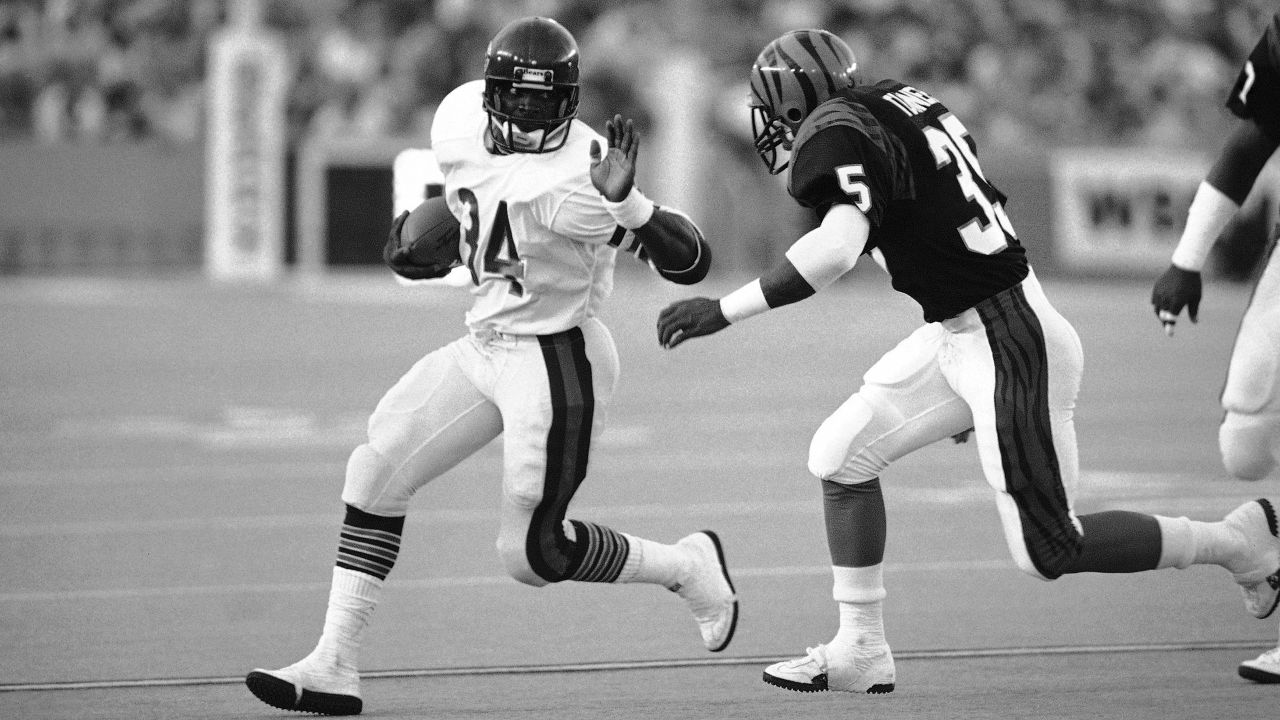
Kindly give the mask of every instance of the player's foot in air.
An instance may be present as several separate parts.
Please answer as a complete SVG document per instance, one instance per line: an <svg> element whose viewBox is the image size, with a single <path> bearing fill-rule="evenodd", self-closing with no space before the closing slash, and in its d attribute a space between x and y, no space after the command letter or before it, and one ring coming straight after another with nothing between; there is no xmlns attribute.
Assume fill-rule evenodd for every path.
<svg viewBox="0 0 1280 720"><path fill-rule="evenodd" d="M892 654L887 644L838 652L826 645L808 648L806 656L773 664L763 671L763 681L771 685L800 692L838 691L855 693L884 694L894 692L896 673Z"/></svg>
<svg viewBox="0 0 1280 720"><path fill-rule="evenodd" d="M1241 663L1238 669L1239 675L1243 678L1259 683L1272 684L1280 683L1280 646L1263 653L1253 660L1248 660Z"/></svg>
<svg viewBox="0 0 1280 720"><path fill-rule="evenodd" d="M712 652L722 651L728 646L735 632L738 616L738 603L733 585L725 562L723 550L718 536L713 531L701 531L682 538L676 545L688 551L693 562L683 581L671 589L687 602L698 624L705 647Z"/></svg>
<svg viewBox="0 0 1280 720"><path fill-rule="evenodd" d="M1280 529L1278 525L1276 512L1271 502L1264 498L1244 504L1227 515L1224 522L1243 538L1245 551L1240 558L1227 567L1242 590L1247 611L1258 618L1265 618L1271 615L1280 600Z"/></svg>
<svg viewBox="0 0 1280 720"><path fill-rule="evenodd" d="M326 715L356 715L362 712L358 673L353 670L345 670L313 660L310 656L290 666L276 670L255 669L248 674L245 681L248 688L262 702L279 709Z"/></svg>

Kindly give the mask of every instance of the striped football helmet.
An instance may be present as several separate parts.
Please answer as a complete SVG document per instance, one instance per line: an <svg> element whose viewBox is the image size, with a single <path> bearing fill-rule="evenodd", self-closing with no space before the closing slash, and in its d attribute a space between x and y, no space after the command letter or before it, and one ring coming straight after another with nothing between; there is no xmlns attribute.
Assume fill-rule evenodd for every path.
<svg viewBox="0 0 1280 720"><path fill-rule="evenodd" d="M805 118L819 105L843 89L855 85L856 58L846 42L824 30L810 29L789 32L769 43L759 54L752 68L750 80L752 123L756 150L772 174L779 174L788 166L795 133Z"/></svg>

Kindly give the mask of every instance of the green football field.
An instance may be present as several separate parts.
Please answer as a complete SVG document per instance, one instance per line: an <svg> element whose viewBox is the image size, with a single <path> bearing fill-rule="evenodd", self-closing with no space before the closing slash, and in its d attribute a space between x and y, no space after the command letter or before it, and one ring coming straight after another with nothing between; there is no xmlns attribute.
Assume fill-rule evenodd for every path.
<svg viewBox="0 0 1280 720"><path fill-rule="evenodd" d="M1274 717L1280 690L1239 680L1235 665L1277 641L1277 624L1247 617L1229 575L1215 568L1039 582L1014 569L972 446L938 443L895 465L883 477L889 519L887 633L898 659L898 691L884 697L789 693L760 683L762 667L829 639L836 627L818 484L804 469L810 435L858 385L862 372L920 322L917 309L873 268L859 268L855 277L813 298L671 351L658 348L653 327L662 306L686 294L723 294L748 278L730 277L683 289L624 268L604 316L618 343L624 369L608 425L569 515L666 542L705 527L720 533L741 601L739 632L726 653L706 654L683 602L650 586L522 586L505 575L495 550L500 440L427 487L414 499L401 554L361 654L366 715L389 718L764 718L814 716L897 718L1095 718ZM345 462L378 398L420 355L460 335L468 295L454 288L404 288L379 271L263 287L218 287L192 276L132 281L6 278L0 285L0 554L0 716L18 718L246 718L290 716L258 703L241 684L248 669L288 665L311 649L319 633L343 509L339 498ZM1082 474L1077 511L1118 508L1214 520L1247 499L1280 493L1276 478L1252 484L1225 478L1216 451L1217 395L1248 288L1209 282L1198 326L1183 322L1172 340L1162 333L1148 305L1149 282L1045 280L1046 291L1083 337L1087 369L1076 416Z"/></svg>

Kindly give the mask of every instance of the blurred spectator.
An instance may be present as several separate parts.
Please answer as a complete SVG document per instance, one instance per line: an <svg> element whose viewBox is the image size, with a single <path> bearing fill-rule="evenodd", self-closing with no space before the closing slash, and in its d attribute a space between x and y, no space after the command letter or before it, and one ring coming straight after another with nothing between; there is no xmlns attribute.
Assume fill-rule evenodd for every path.
<svg viewBox="0 0 1280 720"><path fill-rule="evenodd" d="M263 0L265 22L284 36L293 57L293 80L288 109L290 134L295 140L310 132L425 134L435 103L454 85L478 75L485 42L504 22L523 14L555 15L570 25L592 59L585 82L603 106L585 105L582 118L597 127L607 112L622 111L648 124L654 89L645 85L664 53L680 52L700 59L709 96L743 86L743 74L758 48L782 31L820 25L846 38L858 54L863 78L890 77L927 84L961 112L983 142L1001 144L1156 143L1195 146L1213 142L1226 120L1218 93L1274 8L1263 0L1157 0L1147 4L1112 0L958 0L944 4L922 0L711 0L695 3L672 0L494 0ZM44 142L165 140L180 143L200 141L207 37L227 19L227 0L7 0L0 2L0 139L30 138Z"/></svg>

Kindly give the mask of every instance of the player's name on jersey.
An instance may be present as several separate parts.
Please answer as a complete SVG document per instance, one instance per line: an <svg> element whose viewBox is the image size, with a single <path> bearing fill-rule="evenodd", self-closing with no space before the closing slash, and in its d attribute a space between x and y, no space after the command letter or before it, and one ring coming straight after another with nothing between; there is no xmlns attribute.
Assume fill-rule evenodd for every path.
<svg viewBox="0 0 1280 720"><path fill-rule="evenodd" d="M910 86L906 86L898 90L883 94L883 99L897 107L910 117L922 113L932 106L940 102L926 93Z"/></svg>

